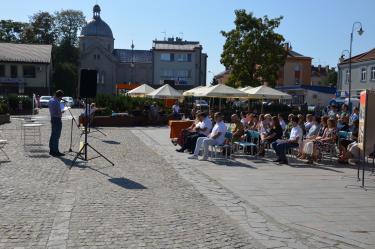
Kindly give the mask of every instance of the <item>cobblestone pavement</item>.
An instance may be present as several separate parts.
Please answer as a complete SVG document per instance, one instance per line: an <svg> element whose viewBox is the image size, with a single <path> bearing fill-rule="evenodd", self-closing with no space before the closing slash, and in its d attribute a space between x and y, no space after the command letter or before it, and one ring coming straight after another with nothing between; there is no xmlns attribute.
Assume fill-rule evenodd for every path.
<svg viewBox="0 0 375 249"><path fill-rule="evenodd" d="M123 128L103 129L107 136L95 132L90 139L91 144L115 163L114 168L101 158L79 164L71 170L67 169L72 159L73 153L61 159L49 157L46 145L49 137L50 127L47 120L42 130L42 141L44 145L23 147L20 139L21 121L13 119L11 124L0 126L4 137L10 141L6 149L12 162L2 162L0 166L0 248L262 248L263 246L250 236L247 232L188 181L180 176L178 171L167 161L144 143L129 130ZM61 150L67 150L69 143L69 120L64 120ZM44 109L40 118L42 122L46 113ZM76 138L74 149L78 147ZM95 154L89 151L89 157Z"/></svg>
<svg viewBox="0 0 375 249"><path fill-rule="evenodd" d="M366 248L373 249L371 245L364 243L366 239L362 241L353 241L341 236L337 236L324 232L315 231L294 226L288 224L286 219L283 223L254 204L241 197L222 185L216 179L224 179L227 177L232 181L234 185L248 187L240 182L247 181L256 180L251 189L257 188L258 179L254 176L249 175L243 178L238 174L227 171L238 171L231 167L220 170L220 164L216 165L209 162L199 162L190 160L186 160L186 154L175 153L173 148L166 138L168 136L166 131L162 129L138 129L133 131L137 136L156 152L165 158L169 163L175 167L179 174L190 182L203 194L209 198L212 202L240 224L243 229L251 236L267 248L294 248L298 249L307 248ZM356 216L352 216L347 219L353 221L351 227L356 225ZM286 207L285 211L289 212L292 217L293 207ZM208 175L215 175L214 172L221 172L216 174L215 179ZM260 180L264 180L271 177L263 176ZM273 174L269 169L265 175ZM278 186L279 182L269 183ZM252 169L252 165L244 165L249 168ZM304 214L309 220L308 212ZM337 205L337 211L342 210ZM315 203L320 206L325 204ZM301 187L303 187L303 181L301 181ZM258 190L262 195L262 190ZM344 214L346 209L342 209ZM328 222L322 222L323 225ZM316 222L312 220L309 222Z"/></svg>

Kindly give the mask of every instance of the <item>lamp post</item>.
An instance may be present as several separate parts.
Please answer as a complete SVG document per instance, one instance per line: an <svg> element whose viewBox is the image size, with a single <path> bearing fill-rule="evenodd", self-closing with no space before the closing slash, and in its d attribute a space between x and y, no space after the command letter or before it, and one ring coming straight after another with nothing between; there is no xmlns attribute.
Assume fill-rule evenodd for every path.
<svg viewBox="0 0 375 249"><path fill-rule="evenodd" d="M131 65L131 83L134 83L134 69L135 65L134 58L134 50L135 46L133 42L133 41L132 39L131 49L132 53L131 62L130 67Z"/></svg>
<svg viewBox="0 0 375 249"><path fill-rule="evenodd" d="M344 82L341 81L343 81L342 76L342 75L340 72L338 75L339 83L341 87L341 91L344 89L344 84L347 84L349 81L348 74L345 73L345 75ZM345 59L345 54L346 52L349 59L349 57L350 51L346 49L344 50L343 50L339 59L339 64L343 62ZM341 96L341 92L340 93L340 98ZM344 91L345 93L345 90Z"/></svg>
<svg viewBox="0 0 375 249"><path fill-rule="evenodd" d="M356 28L357 30L358 28L358 35L361 36L364 32L364 30L362 28L362 24L359 22L354 22L352 27L352 31L350 37L350 43L349 60L349 94L349 99L348 103L349 107L349 113L351 114L352 109L351 106L351 84L352 82L351 73L352 61L351 63L352 57L352 50L353 34Z"/></svg>

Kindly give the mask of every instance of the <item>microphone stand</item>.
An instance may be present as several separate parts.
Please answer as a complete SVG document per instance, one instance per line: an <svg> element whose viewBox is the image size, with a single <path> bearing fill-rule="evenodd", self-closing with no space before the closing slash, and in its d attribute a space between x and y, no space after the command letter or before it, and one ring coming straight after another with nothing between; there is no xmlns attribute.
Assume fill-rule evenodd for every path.
<svg viewBox="0 0 375 249"><path fill-rule="evenodd" d="M70 166L70 170L76 163L78 158L86 162L93 159L101 157L111 164L113 167L114 165L115 164L97 150L92 146L88 143L88 129L90 125L89 123L90 121L84 123L84 127L85 129L84 133L85 137L83 146L80 149L77 153ZM90 148L98 154L98 156L92 158L88 158L87 155L87 151L88 147ZM86 97L85 104L85 112L87 118L89 113L89 108L87 100L87 98ZM82 156L83 154L83 158Z"/></svg>

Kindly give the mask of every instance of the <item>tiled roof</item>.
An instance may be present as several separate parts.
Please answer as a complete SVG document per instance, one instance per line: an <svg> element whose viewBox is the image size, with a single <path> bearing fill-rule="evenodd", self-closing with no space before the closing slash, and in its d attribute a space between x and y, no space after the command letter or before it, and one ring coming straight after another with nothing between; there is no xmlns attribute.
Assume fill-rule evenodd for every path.
<svg viewBox="0 0 375 249"><path fill-rule="evenodd" d="M362 53L358 55L352 57L351 59L352 63L362 62L366 61L375 60L375 48L363 53ZM349 58L344 60L339 64L348 64L349 62Z"/></svg>
<svg viewBox="0 0 375 249"><path fill-rule="evenodd" d="M152 63L152 52L148 50L139 50L121 49L116 49L114 50L114 54L120 61L120 63L132 63L130 62L139 63Z"/></svg>
<svg viewBox="0 0 375 249"><path fill-rule="evenodd" d="M52 45L44 45L24 44L4 43L0 43L0 61L7 62L18 62L41 63L51 63L51 57Z"/></svg>
<svg viewBox="0 0 375 249"><path fill-rule="evenodd" d="M289 50L288 53L288 57L296 57L311 58L306 56L305 56L292 50Z"/></svg>

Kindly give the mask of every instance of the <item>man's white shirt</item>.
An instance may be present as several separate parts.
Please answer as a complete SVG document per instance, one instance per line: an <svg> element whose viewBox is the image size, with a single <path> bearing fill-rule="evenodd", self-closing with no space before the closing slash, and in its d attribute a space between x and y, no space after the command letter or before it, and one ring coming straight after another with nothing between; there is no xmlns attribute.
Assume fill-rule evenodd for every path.
<svg viewBox="0 0 375 249"><path fill-rule="evenodd" d="M222 121L217 123L216 123L210 135L209 136L210 138L219 133L221 134L213 140L217 143L215 144L219 144L219 145L224 143L226 131L227 131L227 128L224 122Z"/></svg>
<svg viewBox="0 0 375 249"><path fill-rule="evenodd" d="M197 132L206 136L208 136L210 134L212 127L212 122L207 116L204 120L199 122L199 123L195 126L201 129L203 129L207 128L207 129L203 131L199 130L201 131Z"/></svg>

